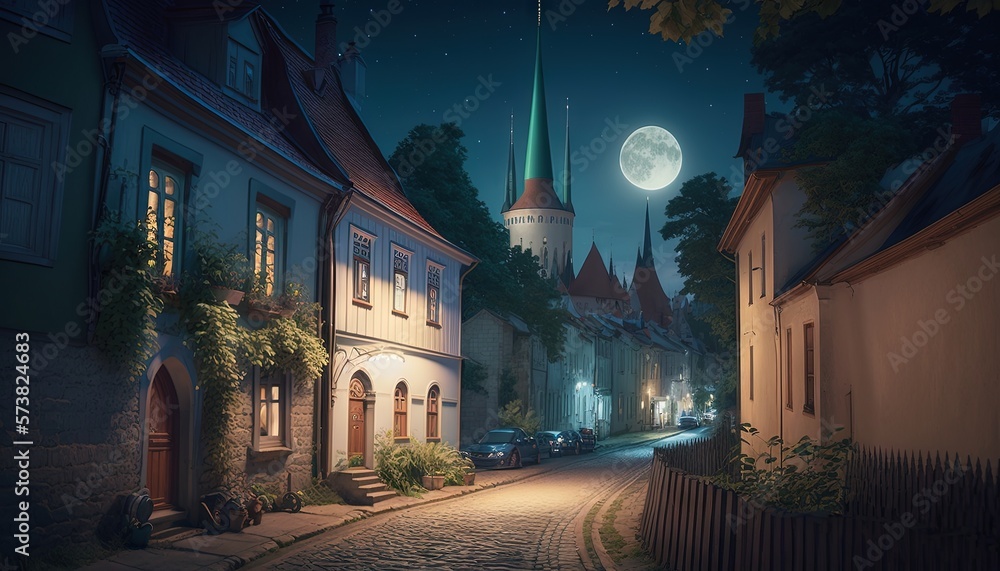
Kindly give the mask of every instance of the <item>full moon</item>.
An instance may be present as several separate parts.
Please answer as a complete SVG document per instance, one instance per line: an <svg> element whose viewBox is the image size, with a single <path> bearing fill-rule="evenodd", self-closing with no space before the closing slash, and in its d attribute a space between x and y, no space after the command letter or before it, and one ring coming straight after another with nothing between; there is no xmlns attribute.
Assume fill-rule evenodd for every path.
<svg viewBox="0 0 1000 571"><path fill-rule="evenodd" d="M620 152L620 165L623 175L634 185L645 190L656 190L664 188L676 179L681 169L682 159L681 149L675 137L669 131L657 126L645 126L635 130L625 141Z"/></svg>

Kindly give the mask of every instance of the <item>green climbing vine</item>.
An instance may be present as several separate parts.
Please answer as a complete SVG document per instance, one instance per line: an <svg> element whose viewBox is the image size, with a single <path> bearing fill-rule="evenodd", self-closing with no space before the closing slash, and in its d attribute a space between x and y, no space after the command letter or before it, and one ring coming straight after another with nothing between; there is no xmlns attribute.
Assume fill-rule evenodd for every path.
<svg viewBox="0 0 1000 571"><path fill-rule="evenodd" d="M241 364L241 357L247 345L247 331L238 325L239 314L223 301L202 301L188 306L186 318L189 334L185 342L194 354L198 377L198 388L202 393L202 439L206 464L203 477L207 486L241 490L244 481L237 468L236 455L239 448L238 443L233 443L234 419L240 404L242 382L247 372Z"/></svg>
<svg viewBox="0 0 1000 571"><path fill-rule="evenodd" d="M146 363L156 350L156 318L162 310L162 302L157 293L157 279L156 262L158 254L158 245L148 232L143 221L123 221L117 213L105 212L92 237L100 252L102 271L101 287L97 296L100 314L95 330L95 344L115 363L122 367L130 382L135 382L144 371Z"/></svg>

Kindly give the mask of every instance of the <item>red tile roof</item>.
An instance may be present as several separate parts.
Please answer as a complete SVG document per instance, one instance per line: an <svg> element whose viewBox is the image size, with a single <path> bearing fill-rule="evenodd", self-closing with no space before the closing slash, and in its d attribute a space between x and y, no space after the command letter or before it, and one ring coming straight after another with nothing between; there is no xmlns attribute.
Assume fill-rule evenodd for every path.
<svg viewBox="0 0 1000 571"><path fill-rule="evenodd" d="M522 194L510 208L510 210L540 208L556 209L561 210L565 209L563 205L553 189L553 181L549 179L533 178L525 181L525 189Z"/></svg>
<svg viewBox="0 0 1000 571"><path fill-rule="evenodd" d="M590 297L613 300L618 299L622 300L626 299L627 294L621 289L620 285L616 288L607 270L596 245L592 243L592 246L577 276L567 288L571 296Z"/></svg>
<svg viewBox="0 0 1000 571"><path fill-rule="evenodd" d="M319 95L308 83L307 77L314 66L313 60L291 41L266 17L261 17L262 26L270 33L276 45L281 51L295 93L321 140L348 173L356 189L436 237L441 238L440 234L425 220L405 196L397 177L372 138L343 90L339 74L327 74L330 82Z"/></svg>
<svg viewBox="0 0 1000 571"><path fill-rule="evenodd" d="M672 319L672 311L669 298L664 292L654 265L647 266L636 266L631 286L635 291L639 301L643 319L653 321L665 328L669 326Z"/></svg>

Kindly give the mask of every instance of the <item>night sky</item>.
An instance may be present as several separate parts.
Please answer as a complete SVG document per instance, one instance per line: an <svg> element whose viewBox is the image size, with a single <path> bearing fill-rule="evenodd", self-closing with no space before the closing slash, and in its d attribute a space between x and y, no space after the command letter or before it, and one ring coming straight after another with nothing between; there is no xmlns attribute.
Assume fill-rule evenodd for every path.
<svg viewBox="0 0 1000 571"><path fill-rule="evenodd" d="M573 201L576 213L574 265L578 271L594 237L606 263L613 253L617 273L631 278L637 248L642 242L644 207L649 196L654 249L658 270L667 294L673 296L683 286L674 262L674 248L659 237L664 207L685 180L712 170L731 180L741 165L734 157L741 129L743 93L764 91L762 78L749 66L751 39L757 20L752 3L746 12L733 5L734 19L723 37L702 36L703 48L668 42L647 33L649 12L616 8L608 12L606 0L551 0L543 4L542 50L554 174L560 181L564 162L565 99L570 99L571 149L577 152L573 168ZM409 130L420 122L434 125L459 118L469 153L466 167L479 194L500 222L511 112L515 118L515 151L519 192L523 191L523 174L537 26L537 3L525 0L461 2L400 0L398 14L388 14L386 2L338 2L338 43L357 40L368 67L367 93L362 116L383 153L388 156ZM659 125L674 134L683 149L683 167L678 178L664 189L648 192L632 186L619 171L619 149L629 133L643 125ZM291 36L312 54L319 0L268 0L261 2ZM492 80L495 90L464 118L452 109L471 96L483 80ZM611 143L595 142L615 124L627 126ZM768 96L769 111L783 107L775 96Z"/></svg>

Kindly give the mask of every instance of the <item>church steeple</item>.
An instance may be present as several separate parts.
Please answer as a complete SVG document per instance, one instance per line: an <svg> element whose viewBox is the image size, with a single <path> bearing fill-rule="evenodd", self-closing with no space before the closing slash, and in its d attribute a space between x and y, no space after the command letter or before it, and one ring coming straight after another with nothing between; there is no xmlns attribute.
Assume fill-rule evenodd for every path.
<svg viewBox="0 0 1000 571"><path fill-rule="evenodd" d="M502 209L502 212L507 212L516 200L517 189L516 182L516 175L514 151L513 130L513 123L514 119L512 112L510 124L510 134L508 164L505 185L505 197Z"/></svg>
<svg viewBox="0 0 1000 571"><path fill-rule="evenodd" d="M649 202L647 197L645 217L645 230L643 248L641 258L642 267L653 268L653 260L651 248L651 240L649 214Z"/></svg>
<svg viewBox="0 0 1000 571"><path fill-rule="evenodd" d="M529 126L527 150L525 169L525 180L538 178L542 179L553 180L552 168L543 76L541 46L541 29L540 21L537 33L536 58L531 109L529 119Z"/></svg>
<svg viewBox="0 0 1000 571"><path fill-rule="evenodd" d="M571 162L569 120L569 100L567 97L566 104L566 123L565 146L565 159L563 175L563 204L565 209L571 212L575 212L572 204L571 183Z"/></svg>

